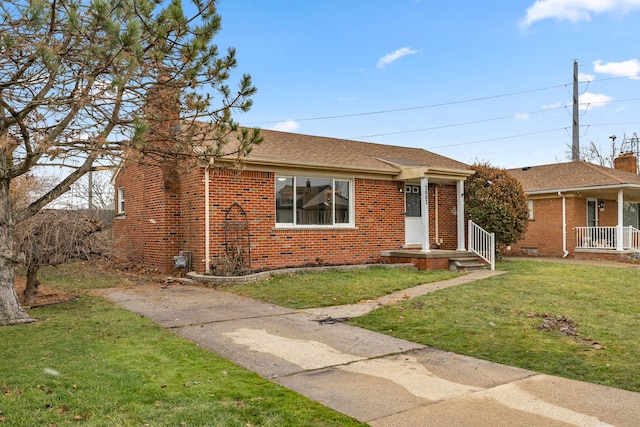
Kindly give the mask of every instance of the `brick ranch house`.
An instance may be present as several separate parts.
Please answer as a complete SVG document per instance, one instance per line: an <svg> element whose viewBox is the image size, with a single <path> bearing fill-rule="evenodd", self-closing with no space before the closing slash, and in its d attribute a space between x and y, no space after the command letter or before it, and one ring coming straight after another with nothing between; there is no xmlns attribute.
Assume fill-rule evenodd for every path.
<svg viewBox="0 0 640 427"><path fill-rule="evenodd" d="M222 274L230 268L229 263L241 261L247 272L295 266L411 261L420 268L448 268L449 258L465 253L464 180L473 173L465 164L422 149L393 146L267 130L262 130L263 143L255 147L244 161L242 169L224 168L233 164L231 159L217 159L214 166L174 167L168 172L159 166L125 161L114 177L117 210L113 228L116 251L122 257L140 265L167 273L175 271L174 257L181 253L190 256L192 270L199 273Z"/></svg>
<svg viewBox="0 0 640 427"><path fill-rule="evenodd" d="M512 169L507 170L521 182L528 198L529 210L529 223L525 238L511 247L511 255L523 255L557 256L581 258L623 259L639 251L640 205L640 177L637 173L637 159L631 154L623 154L614 160L614 169L578 161Z"/></svg>

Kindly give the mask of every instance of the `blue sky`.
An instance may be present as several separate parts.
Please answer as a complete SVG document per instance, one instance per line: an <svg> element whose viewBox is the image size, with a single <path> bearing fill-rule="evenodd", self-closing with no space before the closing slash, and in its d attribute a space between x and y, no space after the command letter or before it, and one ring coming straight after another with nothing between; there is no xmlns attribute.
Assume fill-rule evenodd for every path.
<svg viewBox="0 0 640 427"><path fill-rule="evenodd" d="M571 144L573 60L578 60L580 75L580 144L592 141L606 149L612 135L631 137L640 127L640 0L526 0L480 2L464 0L220 0L219 7L223 28L216 41L222 50L230 46L237 48L238 73L250 73L258 90L251 112L235 116L242 125L393 145L420 147L464 162L487 161L496 166L508 168L567 161L567 147Z"/></svg>

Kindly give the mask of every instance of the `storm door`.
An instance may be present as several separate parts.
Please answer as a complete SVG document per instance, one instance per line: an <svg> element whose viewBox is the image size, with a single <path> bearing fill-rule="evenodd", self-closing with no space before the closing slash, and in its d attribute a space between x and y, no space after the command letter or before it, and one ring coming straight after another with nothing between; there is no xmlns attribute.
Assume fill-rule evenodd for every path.
<svg viewBox="0 0 640 427"><path fill-rule="evenodd" d="M405 246L413 245L421 245L424 228L421 213L421 185L406 184L404 188L405 192Z"/></svg>

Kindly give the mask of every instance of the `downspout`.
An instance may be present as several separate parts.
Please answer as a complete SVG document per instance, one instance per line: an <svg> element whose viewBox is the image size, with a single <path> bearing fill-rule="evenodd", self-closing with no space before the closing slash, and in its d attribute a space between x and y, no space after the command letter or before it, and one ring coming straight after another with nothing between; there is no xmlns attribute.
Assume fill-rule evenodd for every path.
<svg viewBox="0 0 640 427"><path fill-rule="evenodd" d="M566 223L566 197L561 193L563 192L558 192L558 196L562 197L562 240L563 258L565 258L570 254L567 250L567 246Z"/></svg>
<svg viewBox="0 0 640 427"><path fill-rule="evenodd" d="M435 243L438 248L439 248L441 243L439 237L439 223L438 202L438 189L439 185L435 185L434 192L435 204L434 208L435 220Z"/></svg>
<svg viewBox="0 0 640 427"><path fill-rule="evenodd" d="M204 229L205 237L205 255L204 260L205 266L204 270L206 274L210 273L210 215L209 190L210 168L212 163L211 159L209 163L205 166L204 173L204 199L205 209L204 213L205 225Z"/></svg>
<svg viewBox="0 0 640 427"><path fill-rule="evenodd" d="M618 192L617 203L617 216L616 239L616 250L621 252L624 248L623 234L624 212L624 198L623 191L621 188Z"/></svg>

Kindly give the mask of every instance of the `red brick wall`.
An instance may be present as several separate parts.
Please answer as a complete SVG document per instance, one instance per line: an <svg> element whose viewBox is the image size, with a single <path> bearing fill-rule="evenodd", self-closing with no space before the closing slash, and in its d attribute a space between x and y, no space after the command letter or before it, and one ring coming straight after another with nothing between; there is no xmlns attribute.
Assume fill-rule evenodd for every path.
<svg viewBox="0 0 640 427"><path fill-rule="evenodd" d="M534 219L528 222L527 231L524 239L513 245L511 252L518 255L522 254L541 255L551 255L562 256L562 208L561 199L537 199L533 201L534 207Z"/></svg>
<svg viewBox="0 0 640 427"><path fill-rule="evenodd" d="M131 167L121 168L118 173L115 180L115 194L117 199L118 195L118 187L125 187L124 200L125 198L125 215L116 213L113 226L113 232L114 248L118 256L138 264L144 264L144 241L145 235L144 231L145 225L143 222L144 214L144 200L143 200L145 176L144 170L132 164ZM119 206L119 201L115 200L115 205Z"/></svg>
<svg viewBox="0 0 640 427"><path fill-rule="evenodd" d="M618 157L614 159L614 168L618 170L629 172L634 174L638 172L637 167L637 158L631 153L622 153Z"/></svg>
<svg viewBox="0 0 640 427"><path fill-rule="evenodd" d="M429 212L430 244L432 249L437 247L434 243L438 240L442 240L441 249L453 250L457 249L457 189L455 185L429 184L429 201L428 199ZM437 218L436 215L436 192L437 194Z"/></svg>
<svg viewBox="0 0 640 427"><path fill-rule="evenodd" d="M605 203L604 210L598 209L598 217L599 221L598 226L613 226L617 225L617 211L618 205L617 201L611 200L599 200Z"/></svg>
<svg viewBox="0 0 640 427"><path fill-rule="evenodd" d="M534 219L529 221L525 238L512 246L511 255L563 256L562 243L562 198L553 198L551 199L534 199ZM576 232L575 227L582 227L587 226L587 199L578 197L566 197L566 249L572 256L576 245ZM598 209L599 226L617 226L617 202L613 200L605 200L605 210Z"/></svg>
<svg viewBox="0 0 640 427"><path fill-rule="evenodd" d="M251 270L257 270L315 264L333 264L379 262L381 251L403 248L404 243L404 194L400 192L398 182L359 178L354 180L355 228L296 229L275 227L275 174L270 172L245 171L241 173L213 169L210 178L210 253L212 266L219 269L224 262L225 254L224 220L228 208L236 201L247 212L249 225L251 246ZM114 186L125 186L125 216L118 216L114 222L117 254L138 264L165 272L173 272L173 258L180 251L192 251L192 268L198 272L205 272L204 170L199 167L179 169L164 168L152 167L132 163L120 171ZM438 185L437 220L436 215L436 185L429 185L429 218L431 242L435 241L436 223L443 248L454 250L457 246L457 213L455 185Z"/></svg>
<svg viewBox="0 0 640 427"><path fill-rule="evenodd" d="M165 272L173 270L173 257L180 250L182 237L181 222L182 211L180 194L181 190L179 171L171 163L160 166L142 166L133 162L120 170L115 182L115 188L125 187L125 215L115 215L113 233L115 250L117 255L143 266Z"/></svg>
<svg viewBox="0 0 640 427"><path fill-rule="evenodd" d="M224 215L233 202L238 202L247 213L250 226L251 251L251 268L255 270L322 263L328 264L379 262L380 251L400 248L404 242L403 194L399 192L397 183L379 180L354 179L355 205L355 228L305 229L275 228L275 174L267 172L243 172L241 177L222 171L212 176L211 196L211 252L214 265L223 263L225 250L224 241Z"/></svg>

